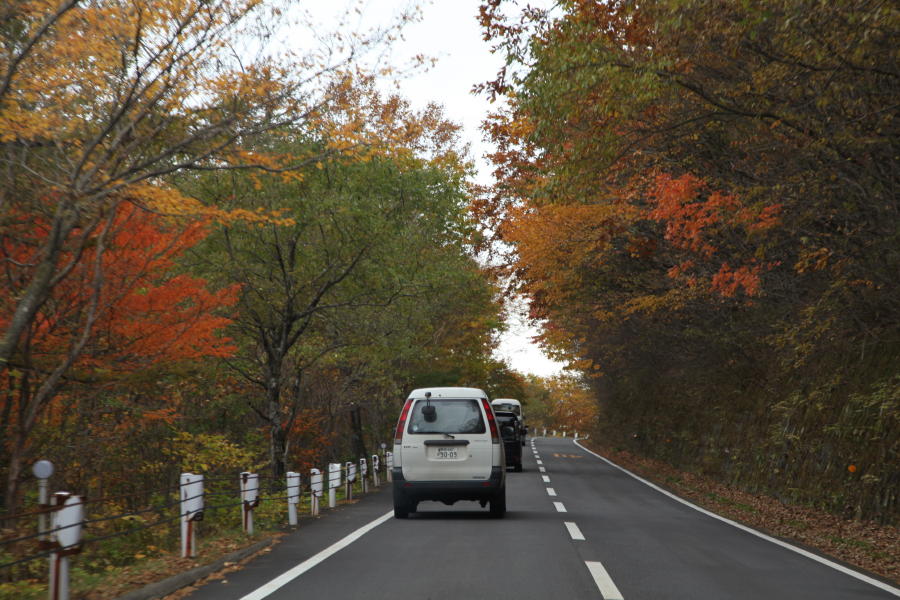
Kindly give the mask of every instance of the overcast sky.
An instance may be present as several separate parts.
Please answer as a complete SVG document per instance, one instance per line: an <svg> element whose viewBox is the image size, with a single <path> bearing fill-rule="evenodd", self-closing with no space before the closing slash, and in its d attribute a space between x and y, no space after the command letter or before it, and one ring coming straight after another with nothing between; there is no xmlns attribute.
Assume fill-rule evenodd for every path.
<svg viewBox="0 0 900 600"><path fill-rule="evenodd" d="M393 45L389 63L401 65L419 53L438 60L429 70L400 80L400 93L419 108L432 101L442 104L449 119L462 125L464 138L470 145L478 170L479 183L490 183L490 169L484 155L489 149L482 136L480 124L492 107L485 97L470 93L474 85L493 78L502 64L502 60L490 53L488 43L482 40L482 32L477 18L480 0L435 0L419 2L422 20L409 24L404 30L403 39ZM538 332L528 325L523 315L510 310L509 331L503 336L497 355L505 359L511 367L521 372L544 376L558 374L563 364L548 359L530 339ZM406 0L365 0L358 3L362 7L361 29L386 25L396 15L411 4ZM337 6L345 7L347 3L325 0L301 3L317 17L326 20L333 18Z"/></svg>

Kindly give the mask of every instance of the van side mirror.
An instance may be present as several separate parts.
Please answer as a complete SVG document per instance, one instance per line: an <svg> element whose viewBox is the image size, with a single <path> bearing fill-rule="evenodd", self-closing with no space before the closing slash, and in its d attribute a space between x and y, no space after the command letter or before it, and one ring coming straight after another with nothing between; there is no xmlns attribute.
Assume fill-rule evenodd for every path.
<svg viewBox="0 0 900 600"><path fill-rule="evenodd" d="M426 422L432 423L436 421L436 407L429 404L422 408L422 414Z"/></svg>

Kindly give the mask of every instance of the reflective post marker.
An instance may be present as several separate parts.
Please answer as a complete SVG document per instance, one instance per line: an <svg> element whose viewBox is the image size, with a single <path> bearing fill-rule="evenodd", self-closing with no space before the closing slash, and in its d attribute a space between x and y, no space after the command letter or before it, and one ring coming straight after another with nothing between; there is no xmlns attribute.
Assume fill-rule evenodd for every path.
<svg viewBox="0 0 900 600"><path fill-rule="evenodd" d="M380 486L379 476L380 460L377 454L372 455L372 475L373 483L376 488Z"/></svg>
<svg viewBox="0 0 900 600"><path fill-rule="evenodd" d="M297 507L300 501L300 473L290 471L286 473L286 485L289 521L289 525L296 526L298 522Z"/></svg>
<svg viewBox="0 0 900 600"><path fill-rule="evenodd" d="M393 452L385 452L385 458L386 480L388 482L392 482L393 458Z"/></svg>
<svg viewBox="0 0 900 600"><path fill-rule="evenodd" d="M334 508L336 505L336 490L341 484L341 467L340 463L329 463L328 468L328 476L329 508Z"/></svg>
<svg viewBox="0 0 900 600"><path fill-rule="evenodd" d="M258 505L259 501L259 478L258 474L243 471L240 475L242 508L242 520L243 530L249 535L254 534L253 511Z"/></svg>
<svg viewBox="0 0 900 600"><path fill-rule="evenodd" d="M367 460L364 458L360 458L359 462L360 466L360 477L362 484L362 493L368 493L368 481L367 483L368 467Z"/></svg>
<svg viewBox="0 0 900 600"><path fill-rule="evenodd" d="M319 498L321 497L323 490L322 474L320 470L316 468L311 469L310 487L311 491L310 498L310 502L311 514L315 516L319 515Z"/></svg>
<svg viewBox="0 0 900 600"><path fill-rule="evenodd" d="M204 482L203 475L188 473L182 473L180 477L180 495L181 557L196 557L196 532L194 523L203 519L204 501Z"/></svg>
<svg viewBox="0 0 900 600"><path fill-rule="evenodd" d="M345 487L345 496L348 500L352 499L353 489L353 484L355 481L355 466L353 462L347 461L344 466L346 474Z"/></svg>
<svg viewBox="0 0 900 600"><path fill-rule="evenodd" d="M84 518L84 508L82 499L78 496L73 496L67 492L57 492L53 498L53 512L51 520L50 543L54 551L50 554L49 600L69 600L69 557L81 551L81 540Z"/></svg>

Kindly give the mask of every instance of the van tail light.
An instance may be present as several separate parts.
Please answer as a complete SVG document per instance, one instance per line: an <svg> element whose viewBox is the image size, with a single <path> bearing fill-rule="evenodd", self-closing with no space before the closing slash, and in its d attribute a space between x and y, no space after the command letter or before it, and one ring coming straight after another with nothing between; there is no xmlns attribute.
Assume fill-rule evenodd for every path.
<svg viewBox="0 0 900 600"><path fill-rule="evenodd" d="M481 400L487 417L490 429L492 441L493 444L499 444L500 440L497 426L494 414L486 398L482 398Z"/></svg>
<svg viewBox="0 0 900 600"><path fill-rule="evenodd" d="M406 400L406 401L400 415L396 430L394 443L398 444L402 443L402 436L406 423L411 405L414 399L410 398Z"/></svg>

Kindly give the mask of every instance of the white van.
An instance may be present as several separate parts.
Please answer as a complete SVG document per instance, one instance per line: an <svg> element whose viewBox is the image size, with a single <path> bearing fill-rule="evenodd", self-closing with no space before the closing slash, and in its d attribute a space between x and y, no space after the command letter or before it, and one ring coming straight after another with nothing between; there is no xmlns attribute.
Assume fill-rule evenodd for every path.
<svg viewBox="0 0 900 600"><path fill-rule="evenodd" d="M521 404L519 400L510 398L499 398L493 400L491 404L495 411L504 411L511 412L517 415L522 428L521 435L521 445L526 446L526 440L527 426L526 426Z"/></svg>
<svg viewBox="0 0 900 600"><path fill-rule="evenodd" d="M427 500L440 501L449 505L459 500L479 501L482 507L489 504L492 516L502 517L506 510L505 479L505 456L494 414L485 392L477 388L445 387L417 389L411 392L403 407L396 430L394 443L393 496L395 517L403 519L416 510L418 503Z"/></svg>

